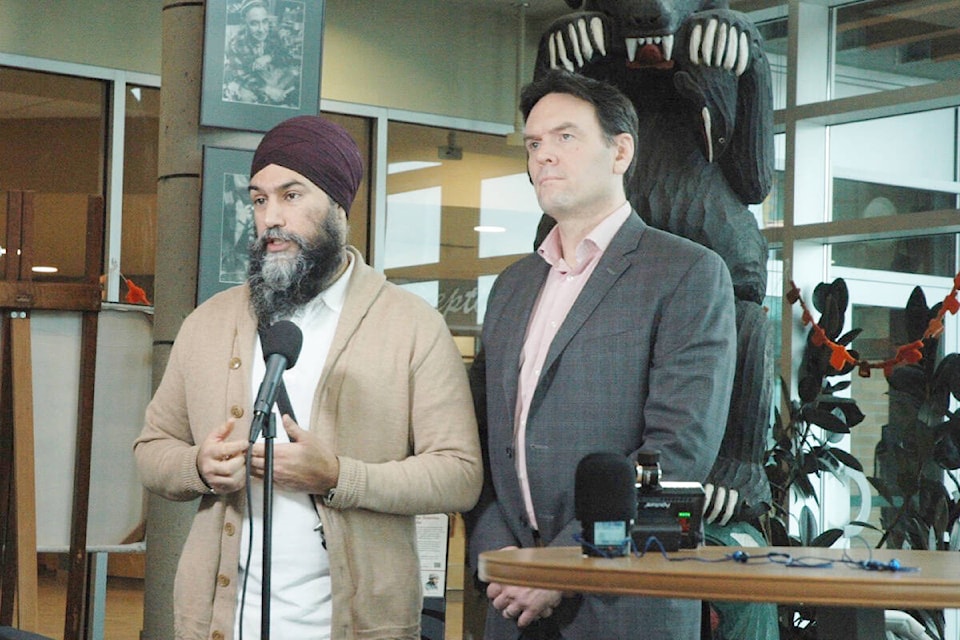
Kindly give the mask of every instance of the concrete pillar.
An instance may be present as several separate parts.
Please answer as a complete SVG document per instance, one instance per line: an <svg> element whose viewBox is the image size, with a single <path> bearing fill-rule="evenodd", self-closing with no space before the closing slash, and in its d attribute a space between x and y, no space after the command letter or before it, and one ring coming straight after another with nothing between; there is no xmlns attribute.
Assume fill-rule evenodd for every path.
<svg viewBox="0 0 960 640"><path fill-rule="evenodd" d="M201 173L202 155L199 139L199 112L201 85L204 9L204 0L164 0L162 19L162 84L160 114L158 197L158 232L156 266L153 369L154 389L159 384L169 356L170 348L183 320L195 308L198 266L197 261L200 232ZM197 502L173 503L151 495L147 507L147 540L143 632L140 640L168 640L174 637L172 610L173 583L180 552L197 506Z"/></svg>

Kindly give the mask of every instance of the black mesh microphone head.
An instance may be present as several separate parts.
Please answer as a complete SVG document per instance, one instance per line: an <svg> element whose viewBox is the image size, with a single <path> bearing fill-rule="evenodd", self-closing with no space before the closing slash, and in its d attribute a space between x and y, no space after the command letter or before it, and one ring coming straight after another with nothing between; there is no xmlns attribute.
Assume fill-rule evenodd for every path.
<svg viewBox="0 0 960 640"><path fill-rule="evenodd" d="M298 326L289 320L281 320L260 331L261 344L265 360L274 355L282 355L286 361L286 368L290 369L294 366L298 358L302 345L302 333Z"/></svg>
<svg viewBox="0 0 960 640"><path fill-rule="evenodd" d="M630 522L635 519L637 504L635 467L629 458L621 454L606 452L596 452L584 456L577 466L575 480L575 517L583 523L618 521Z"/></svg>

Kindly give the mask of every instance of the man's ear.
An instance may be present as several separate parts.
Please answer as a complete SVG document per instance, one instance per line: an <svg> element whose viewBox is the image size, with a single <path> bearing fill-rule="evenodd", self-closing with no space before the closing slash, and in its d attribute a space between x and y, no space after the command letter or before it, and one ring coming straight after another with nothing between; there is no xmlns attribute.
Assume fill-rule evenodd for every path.
<svg viewBox="0 0 960 640"><path fill-rule="evenodd" d="M635 141L632 135L628 133L622 133L615 136L614 140L617 152L615 158L614 171L620 174L626 173L633 159L636 152L635 145Z"/></svg>

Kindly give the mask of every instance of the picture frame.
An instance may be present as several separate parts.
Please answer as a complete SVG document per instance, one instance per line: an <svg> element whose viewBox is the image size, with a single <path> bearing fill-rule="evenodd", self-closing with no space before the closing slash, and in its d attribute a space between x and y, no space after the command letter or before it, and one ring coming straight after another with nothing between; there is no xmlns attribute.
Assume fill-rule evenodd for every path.
<svg viewBox="0 0 960 640"><path fill-rule="evenodd" d="M197 300L198 305L215 294L246 281L249 260L248 251L250 242L255 236L253 209L248 190L250 166L254 155L253 151L206 146L203 150L203 166L201 200L201 221Z"/></svg>
<svg viewBox="0 0 960 640"><path fill-rule="evenodd" d="M300 115L318 115L321 72L324 0L206 0L200 122L204 126L265 132L283 120Z"/></svg>

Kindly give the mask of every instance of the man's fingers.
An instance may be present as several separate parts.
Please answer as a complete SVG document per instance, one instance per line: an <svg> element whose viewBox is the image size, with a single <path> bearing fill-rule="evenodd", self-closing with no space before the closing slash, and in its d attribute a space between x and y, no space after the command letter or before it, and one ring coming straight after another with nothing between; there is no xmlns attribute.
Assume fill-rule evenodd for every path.
<svg viewBox="0 0 960 640"><path fill-rule="evenodd" d="M222 441L226 440L232 432L235 426L236 422L235 418L230 418L213 432L216 438Z"/></svg>
<svg viewBox="0 0 960 640"><path fill-rule="evenodd" d="M299 428L298 424L289 415L285 414L282 417L282 422L285 430L291 442L296 442L300 440L303 430Z"/></svg>

